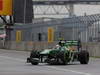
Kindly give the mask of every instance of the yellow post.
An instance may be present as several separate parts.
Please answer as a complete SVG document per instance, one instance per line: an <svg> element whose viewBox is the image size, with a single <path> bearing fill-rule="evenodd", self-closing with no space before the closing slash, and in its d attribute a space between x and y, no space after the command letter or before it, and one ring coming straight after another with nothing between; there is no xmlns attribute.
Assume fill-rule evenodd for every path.
<svg viewBox="0 0 100 75"><path fill-rule="evenodd" d="M48 42L50 43L54 41L54 29L51 27L49 27L48 30Z"/></svg>
<svg viewBox="0 0 100 75"><path fill-rule="evenodd" d="M22 33L19 29L17 32L16 30L16 42L21 42L22 38L22 36L21 38Z"/></svg>
<svg viewBox="0 0 100 75"><path fill-rule="evenodd" d="M3 16L10 15L11 17L12 13L12 8L13 4L12 0L0 0L0 15L5 15Z"/></svg>

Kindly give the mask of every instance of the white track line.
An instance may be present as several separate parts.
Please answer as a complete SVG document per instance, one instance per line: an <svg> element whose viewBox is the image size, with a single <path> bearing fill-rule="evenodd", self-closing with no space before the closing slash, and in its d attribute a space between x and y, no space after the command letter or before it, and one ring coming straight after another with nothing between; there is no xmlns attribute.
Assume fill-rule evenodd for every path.
<svg viewBox="0 0 100 75"><path fill-rule="evenodd" d="M83 75L91 75L91 74L83 72L76 71L67 69L64 69L56 67L51 66L47 66L45 67L51 68L57 70L66 72L70 72Z"/></svg>
<svg viewBox="0 0 100 75"><path fill-rule="evenodd" d="M59 68L57 67L49 66L45 66L45 67L57 70L66 72L70 72L83 75L91 75L91 74L83 72L76 71L72 70ZM22 62L26 62L25 61L24 59L15 58L6 56L0 56L2 58L11 59L9 60L14 60Z"/></svg>

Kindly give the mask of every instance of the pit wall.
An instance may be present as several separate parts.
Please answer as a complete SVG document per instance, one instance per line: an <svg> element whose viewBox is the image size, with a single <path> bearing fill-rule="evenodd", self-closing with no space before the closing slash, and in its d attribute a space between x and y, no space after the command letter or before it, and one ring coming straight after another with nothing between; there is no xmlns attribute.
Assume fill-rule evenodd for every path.
<svg viewBox="0 0 100 75"><path fill-rule="evenodd" d="M31 42L33 41L25 42L17 42L17 43L13 41L11 42L6 42L4 49L5 47L5 49L16 50L23 50L27 51L36 50L42 50L47 48L51 48L55 46L57 43L58 42L53 43L43 42ZM100 43L82 43L82 49L85 50L89 51L91 57L92 56L100 57Z"/></svg>

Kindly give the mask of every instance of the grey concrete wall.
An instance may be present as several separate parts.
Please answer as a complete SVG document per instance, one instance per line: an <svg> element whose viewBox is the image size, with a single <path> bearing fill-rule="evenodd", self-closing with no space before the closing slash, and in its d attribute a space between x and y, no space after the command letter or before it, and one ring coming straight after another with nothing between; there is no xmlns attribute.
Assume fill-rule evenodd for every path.
<svg viewBox="0 0 100 75"><path fill-rule="evenodd" d="M26 42L17 42L11 41L13 42L6 42L5 47L6 49L19 50L23 50L27 51L34 50L42 50L47 48L51 48L56 45L56 43L52 43L44 42L34 42L30 41Z"/></svg>
<svg viewBox="0 0 100 75"><path fill-rule="evenodd" d="M0 40L0 48L3 48L3 41Z"/></svg>
<svg viewBox="0 0 100 75"><path fill-rule="evenodd" d="M83 45L83 49L85 49L89 51L91 57L92 56L100 57L100 43L84 43Z"/></svg>
<svg viewBox="0 0 100 75"><path fill-rule="evenodd" d="M51 48L55 46L57 43L58 42L53 43L43 42L34 42L30 41L26 42L20 42L18 43L13 41L11 42L7 42L5 45L6 50L7 49L18 50L24 50L28 51L33 50L42 50L47 48ZM89 51L91 57L92 56L100 57L100 43L83 43L82 45L82 49L85 50Z"/></svg>

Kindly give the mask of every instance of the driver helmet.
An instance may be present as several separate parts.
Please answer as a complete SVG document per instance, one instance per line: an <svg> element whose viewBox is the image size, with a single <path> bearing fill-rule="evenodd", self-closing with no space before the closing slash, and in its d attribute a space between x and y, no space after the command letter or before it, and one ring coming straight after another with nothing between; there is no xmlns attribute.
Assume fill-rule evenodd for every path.
<svg viewBox="0 0 100 75"><path fill-rule="evenodd" d="M57 50L60 46L58 45L56 45Z"/></svg>

